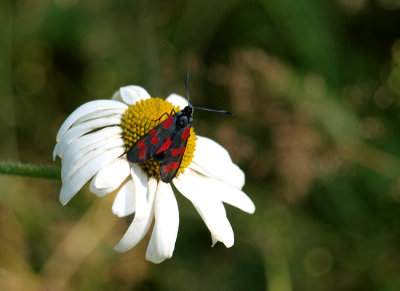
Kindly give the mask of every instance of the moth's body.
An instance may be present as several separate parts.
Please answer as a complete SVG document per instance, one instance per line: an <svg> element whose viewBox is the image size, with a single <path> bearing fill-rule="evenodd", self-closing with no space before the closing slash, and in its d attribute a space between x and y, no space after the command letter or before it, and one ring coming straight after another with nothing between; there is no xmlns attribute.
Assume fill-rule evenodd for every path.
<svg viewBox="0 0 400 291"><path fill-rule="evenodd" d="M163 182L169 183L176 175L179 169L186 147L187 142L190 135L190 130L192 126L194 108L190 104L184 108L184 109L173 114L173 110L168 116L168 118L163 121L147 133L131 147L127 154L127 158L130 162L139 163L145 162L152 158L155 160L160 161L160 175Z"/></svg>
<svg viewBox="0 0 400 291"><path fill-rule="evenodd" d="M182 110L178 112L172 110L170 114L164 113L161 117L166 114L169 117L163 121L143 136L131 147L127 154L127 158L130 162L139 163L145 162L152 158L157 161L160 161L160 176L162 181L166 183L171 182L178 172L180 166L185 152L187 143L192 125L194 109L209 111L233 115L229 112L224 110L216 110L205 108L194 107L189 103L188 81L190 72L188 70L185 81L188 101L188 105Z"/></svg>

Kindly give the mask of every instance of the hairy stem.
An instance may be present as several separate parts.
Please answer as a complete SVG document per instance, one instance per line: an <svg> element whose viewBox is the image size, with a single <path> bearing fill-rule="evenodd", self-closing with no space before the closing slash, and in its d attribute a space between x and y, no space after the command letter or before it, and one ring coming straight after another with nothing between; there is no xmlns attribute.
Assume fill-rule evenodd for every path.
<svg viewBox="0 0 400 291"><path fill-rule="evenodd" d="M4 162L0 161L0 174L4 174L22 176L51 179L60 180L61 172L60 168L51 167L47 166L41 166L26 164L8 162Z"/></svg>

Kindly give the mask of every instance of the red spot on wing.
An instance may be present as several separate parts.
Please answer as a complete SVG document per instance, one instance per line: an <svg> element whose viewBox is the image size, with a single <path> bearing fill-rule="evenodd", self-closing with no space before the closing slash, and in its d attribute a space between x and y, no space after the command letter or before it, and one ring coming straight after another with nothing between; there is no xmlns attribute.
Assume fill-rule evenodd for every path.
<svg viewBox="0 0 400 291"><path fill-rule="evenodd" d="M185 146L184 146L179 150L180 154L184 154L185 150Z"/></svg>
<svg viewBox="0 0 400 291"><path fill-rule="evenodd" d="M161 153L162 152L167 151L171 145L172 141L171 143L171 138L169 137L162 145L156 153L157 154Z"/></svg>
<svg viewBox="0 0 400 291"><path fill-rule="evenodd" d="M164 121L163 126L166 129L170 128L174 120L174 116L172 115L171 115Z"/></svg>
<svg viewBox="0 0 400 291"><path fill-rule="evenodd" d="M151 139L151 143L154 145L156 145L159 141L158 137L157 136L153 136Z"/></svg>
<svg viewBox="0 0 400 291"><path fill-rule="evenodd" d="M139 144L138 142L137 146L139 149L144 149L146 145L145 144L143 141L139 141Z"/></svg>
<svg viewBox="0 0 400 291"><path fill-rule="evenodd" d="M164 165L163 172L165 172L165 173L169 171L170 171L171 167L170 165L166 165L165 167Z"/></svg>
<svg viewBox="0 0 400 291"><path fill-rule="evenodd" d="M190 127L187 127L183 133L182 136L181 136L183 140L185 140L189 137L190 133Z"/></svg>
<svg viewBox="0 0 400 291"><path fill-rule="evenodd" d="M155 129L153 129L149 132L150 136L154 136L156 134L157 130Z"/></svg>
<svg viewBox="0 0 400 291"><path fill-rule="evenodd" d="M140 159L144 159L146 156L146 152L143 148L139 153L139 157Z"/></svg>
<svg viewBox="0 0 400 291"><path fill-rule="evenodd" d="M179 167L179 163L178 162L174 162L171 164L171 168L173 169L177 169Z"/></svg>
<svg viewBox="0 0 400 291"><path fill-rule="evenodd" d="M179 150L177 149L173 149L171 153L171 155L175 156L179 154Z"/></svg>

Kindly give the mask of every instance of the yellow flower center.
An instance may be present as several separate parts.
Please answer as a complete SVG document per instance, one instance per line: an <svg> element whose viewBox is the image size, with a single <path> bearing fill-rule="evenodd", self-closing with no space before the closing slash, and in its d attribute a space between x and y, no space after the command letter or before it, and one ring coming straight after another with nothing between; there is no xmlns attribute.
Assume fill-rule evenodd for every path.
<svg viewBox="0 0 400 291"><path fill-rule="evenodd" d="M141 100L130 106L126 111L122 118L123 138L124 138L127 152L137 141L152 129L168 117L166 113L170 114L173 109L176 113L181 109L171 104L171 103L160 98L150 98L145 100ZM193 127L190 130L190 135L188 139L186 147L180 167L176 176L183 172L186 167L189 166L193 158L197 139ZM140 164L143 170L147 172L149 176L156 176L160 180L159 168L161 163L151 158L147 161Z"/></svg>

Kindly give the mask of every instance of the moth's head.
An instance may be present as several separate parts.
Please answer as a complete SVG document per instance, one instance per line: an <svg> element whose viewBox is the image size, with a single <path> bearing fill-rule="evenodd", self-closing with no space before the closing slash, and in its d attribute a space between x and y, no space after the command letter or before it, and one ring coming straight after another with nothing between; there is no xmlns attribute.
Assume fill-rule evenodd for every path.
<svg viewBox="0 0 400 291"><path fill-rule="evenodd" d="M189 104L187 104L189 105L185 107L182 111L183 115L188 116L192 116L193 112L193 106Z"/></svg>

